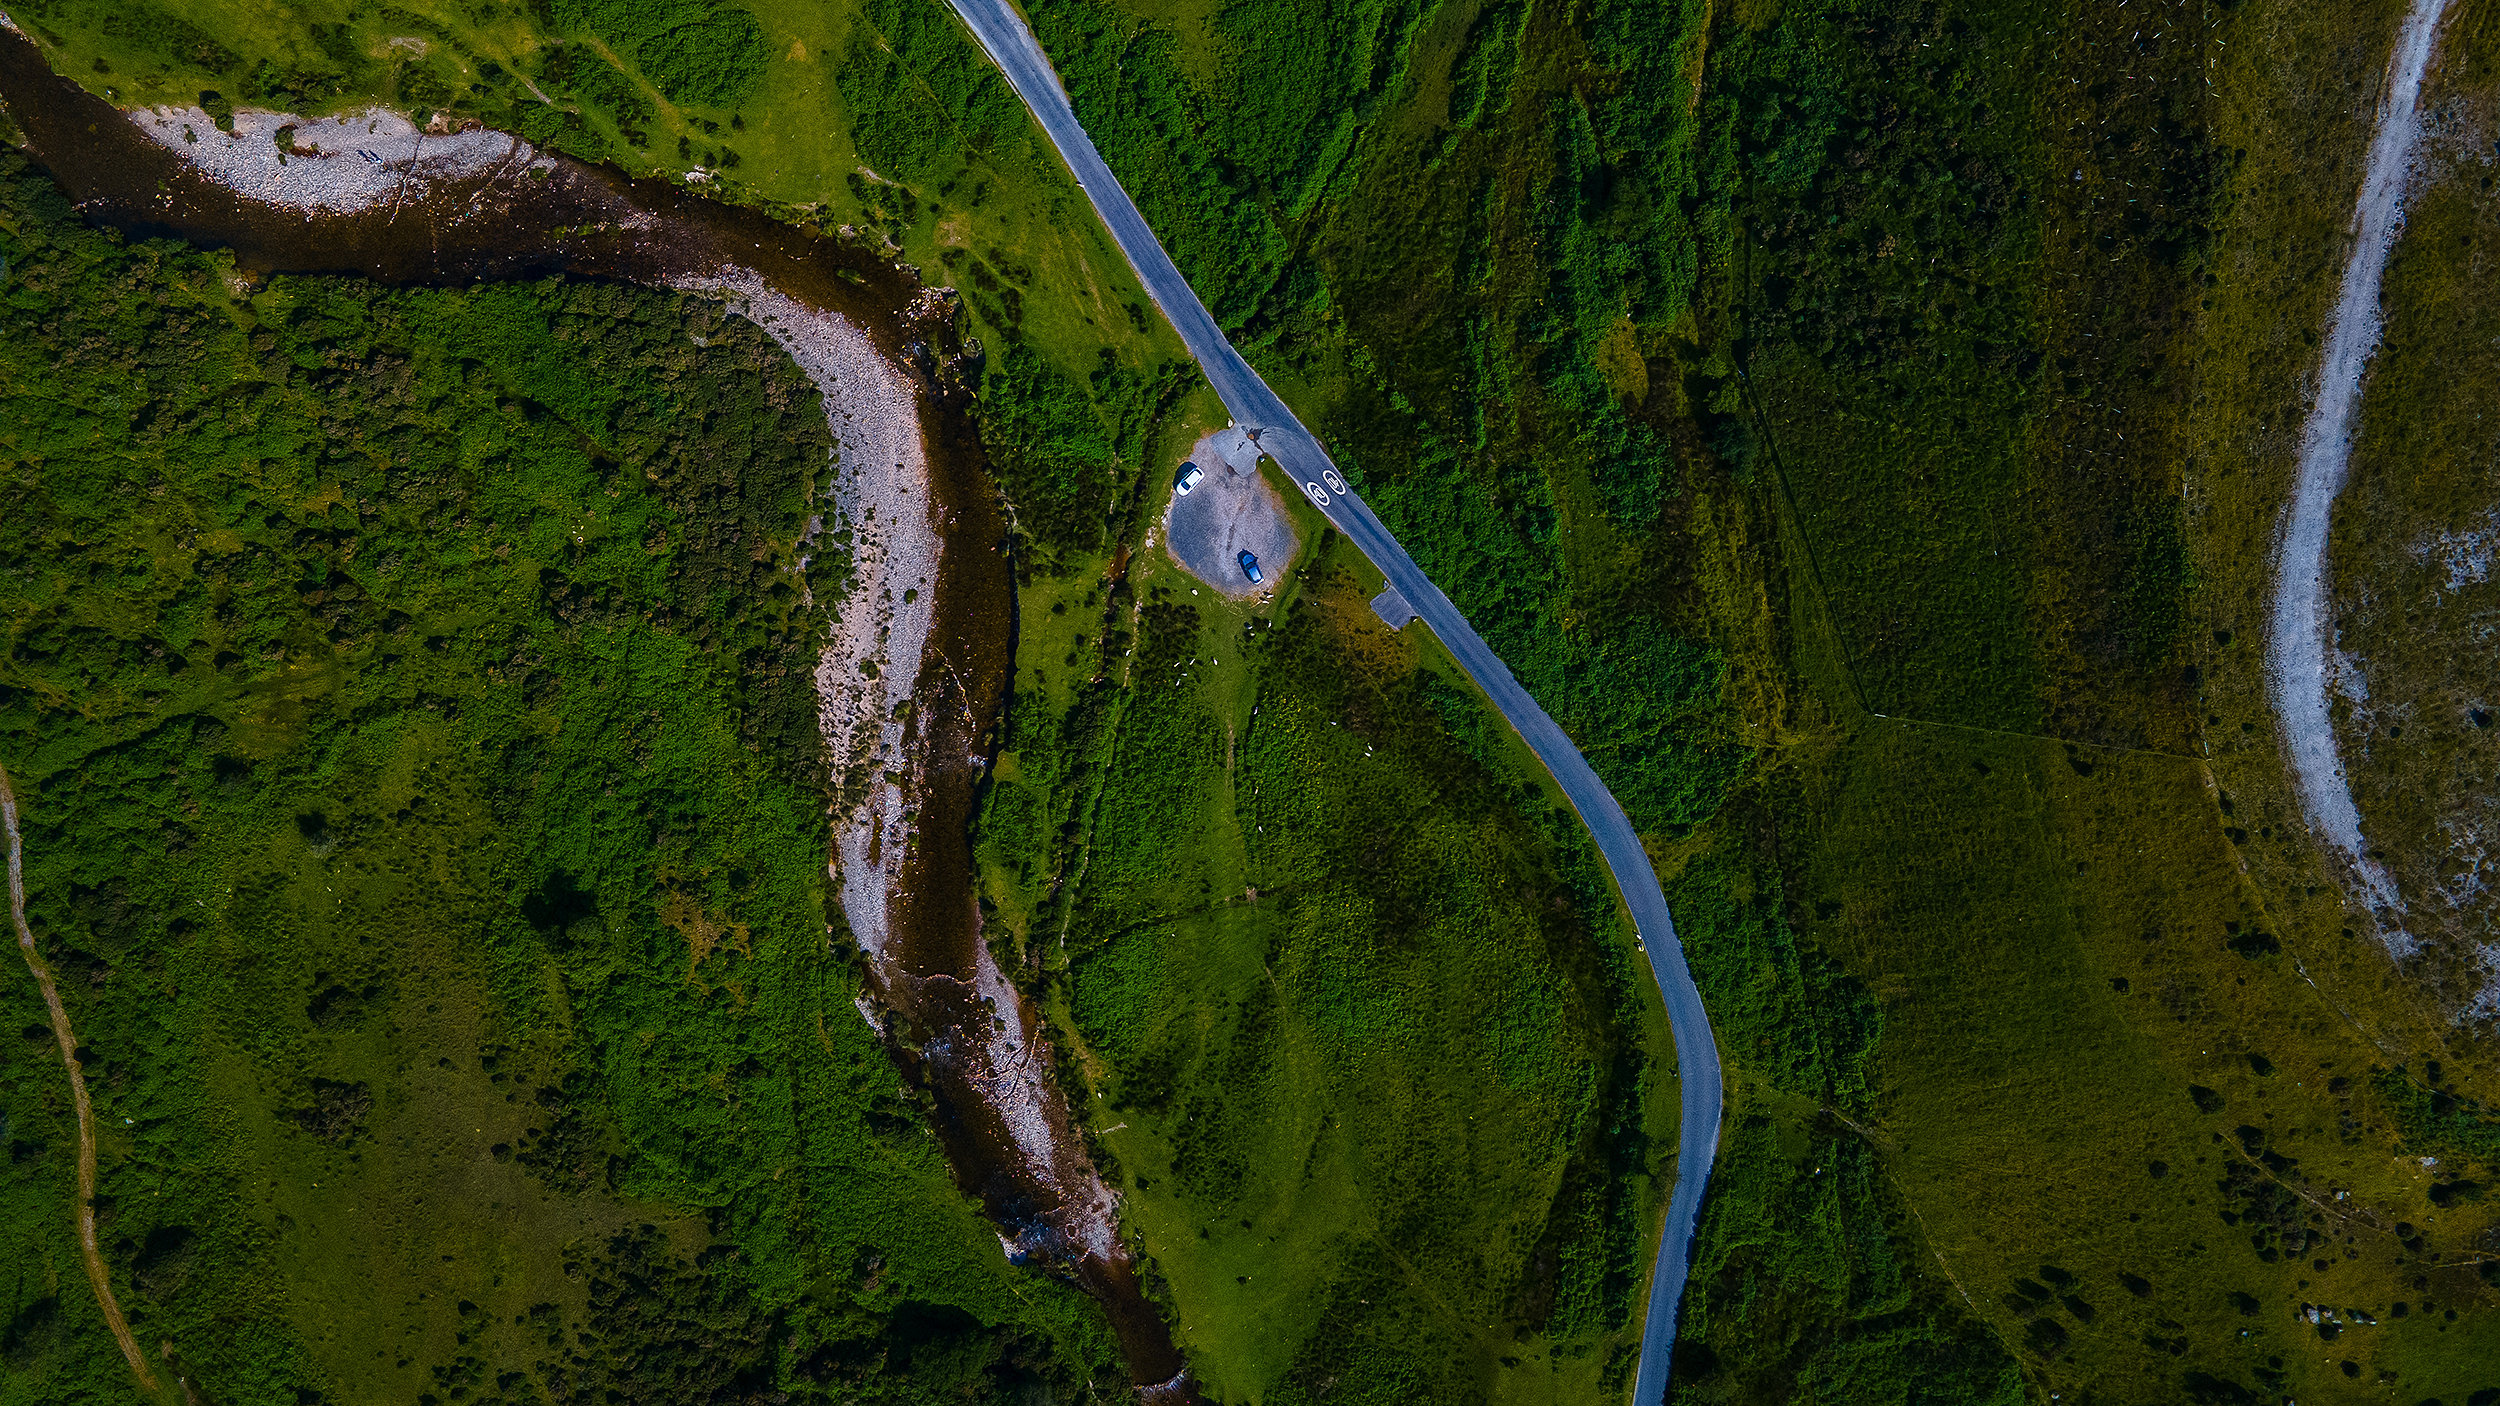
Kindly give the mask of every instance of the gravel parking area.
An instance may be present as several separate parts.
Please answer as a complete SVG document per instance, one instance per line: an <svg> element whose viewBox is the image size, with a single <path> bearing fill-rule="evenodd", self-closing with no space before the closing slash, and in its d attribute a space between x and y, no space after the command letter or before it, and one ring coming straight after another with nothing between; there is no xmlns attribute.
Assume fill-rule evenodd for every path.
<svg viewBox="0 0 2500 1406"><path fill-rule="evenodd" d="M1257 449L1236 425L1209 435L1195 444L1188 459L1206 472L1191 494L1172 497L1162 525L1170 554L1192 573L1230 599L1246 599L1272 591L1298 550L1298 539L1277 489L1259 474ZM1246 579L1236 555L1246 548L1258 558L1264 581L1255 587Z"/></svg>

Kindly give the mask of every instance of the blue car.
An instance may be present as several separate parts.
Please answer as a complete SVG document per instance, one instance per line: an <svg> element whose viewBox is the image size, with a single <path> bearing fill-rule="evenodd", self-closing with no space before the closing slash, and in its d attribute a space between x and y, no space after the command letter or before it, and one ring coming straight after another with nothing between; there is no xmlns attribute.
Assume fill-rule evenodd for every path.
<svg viewBox="0 0 2500 1406"><path fill-rule="evenodd" d="M1238 553L1237 560L1249 582L1257 585L1263 579L1258 560L1254 554L1246 549Z"/></svg>

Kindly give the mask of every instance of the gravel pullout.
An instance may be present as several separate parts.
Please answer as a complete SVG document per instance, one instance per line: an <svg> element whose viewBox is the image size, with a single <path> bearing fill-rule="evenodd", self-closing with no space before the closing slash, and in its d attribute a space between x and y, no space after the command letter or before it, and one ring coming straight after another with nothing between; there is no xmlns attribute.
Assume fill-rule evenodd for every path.
<svg viewBox="0 0 2500 1406"><path fill-rule="evenodd" d="M1295 559L1299 543L1281 496L1260 472L1261 453L1240 427L1234 426L1205 435L1194 444L1188 459L1205 473L1191 494L1172 496L1162 517L1162 536L1175 560L1225 598L1239 601L1270 594ZM1238 564L1237 552L1249 549L1262 564L1264 582L1252 584Z"/></svg>
<svg viewBox="0 0 2500 1406"><path fill-rule="evenodd" d="M2346 480L2363 373L2379 341L2381 281L2398 232L2421 134L2420 89L2450 0L2414 0L2397 35L2352 227L2356 239L2328 325L2316 402L2304 427L2294 494L2281 540L2266 652L2268 683L2301 802L2314 830L2347 860L2383 926L2382 939L2400 957L2415 945L2401 929L2404 907L2390 872L2369 855L2329 714L2329 695L2349 667L2331 637L2329 541L2334 503Z"/></svg>

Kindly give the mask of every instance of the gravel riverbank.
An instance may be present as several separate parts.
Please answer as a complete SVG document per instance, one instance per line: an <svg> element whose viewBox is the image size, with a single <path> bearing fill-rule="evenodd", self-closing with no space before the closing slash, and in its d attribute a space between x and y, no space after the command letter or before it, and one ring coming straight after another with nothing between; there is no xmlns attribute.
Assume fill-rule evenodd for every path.
<svg viewBox="0 0 2500 1406"><path fill-rule="evenodd" d="M315 120L270 111L238 110L231 115L231 131L220 130L209 113L197 107L159 107L130 114L142 131L224 186L250 198L307 213L347 214L404 203L439 184L553 168L554 163L516 135L484 129L427 132L403 115L381 108Z"/></svg>

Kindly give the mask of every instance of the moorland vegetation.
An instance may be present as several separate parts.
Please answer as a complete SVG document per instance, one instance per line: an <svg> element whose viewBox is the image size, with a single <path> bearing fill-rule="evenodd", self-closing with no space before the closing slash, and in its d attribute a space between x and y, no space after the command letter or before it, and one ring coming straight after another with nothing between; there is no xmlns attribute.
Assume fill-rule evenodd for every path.
<svg viewBox="0 0 2500 1406"><path fill-rule="evenodd" d="M1091 132L1216 314L1616 790L1652 845L1730 1069L1730 1118L1686 1301L1679 1401L2266 1401L2364 1392L2454 1405L2498 1388L2490 1052L2352 931L2281 790L2253 654L2265 559L2393 4L2045 7L1962 0L1635 5L1606 0L1044 0L1028 9ZM193 29L46 0L26 8L69 72L128 101L394 102L497 123L640 173L701 164L721 191L877 244L956 284L987 359L981 426L1018 525L1018 684L980 831L991 929L1060 1021L1068 1067L1194 1362L1244 1400L1598 1399L1620 1382L1673 1129L1673 1070L1601 881L1513 743L1427 643L1389 638L1363 610L1364 568L1322 538L1267 609L1218 608L1146 546L1165 473L1216 412L980 52L938 5L754 6L758 50L724 9L346 10L305 25L203 4Z"/></svg>
<svg viewBox="0 0 2500 1406"><path fill-rule="evenodd" d="M2332 246L2278 234L2333 227L2369 112L2335 85L2370 71L2395 11L2056 9L1918 0L1746 7L1053 2L1033 12L1088 127L1211 304L1428 568L1618 787L1651 841L1732 1073L1731 1161L1704 1216L1679 1400L1986 1399L2087 1389L2144 1399L2257 1400L2371 1378L2390 1390L2470 1396L2495 1325L2477 1202L2433 1167L2424 1099L2471 1100L2389 1077L2437 1051L2447 1079L2487 1077L2488 1056L2333 917L2316 873L2253 884L2244 857L2294 845L2279 811L2245 819L2263 722L2245 721L2233 626L2264 551L2235 544L2279 470L2227 477L2295 414L2301 322L2324 303ZM1617 742L1663 711L1681 768ZM2286 53L2336 53L2340 67L2286 78ZM2199 525L2219 482L2237 516Z"/></svg>

